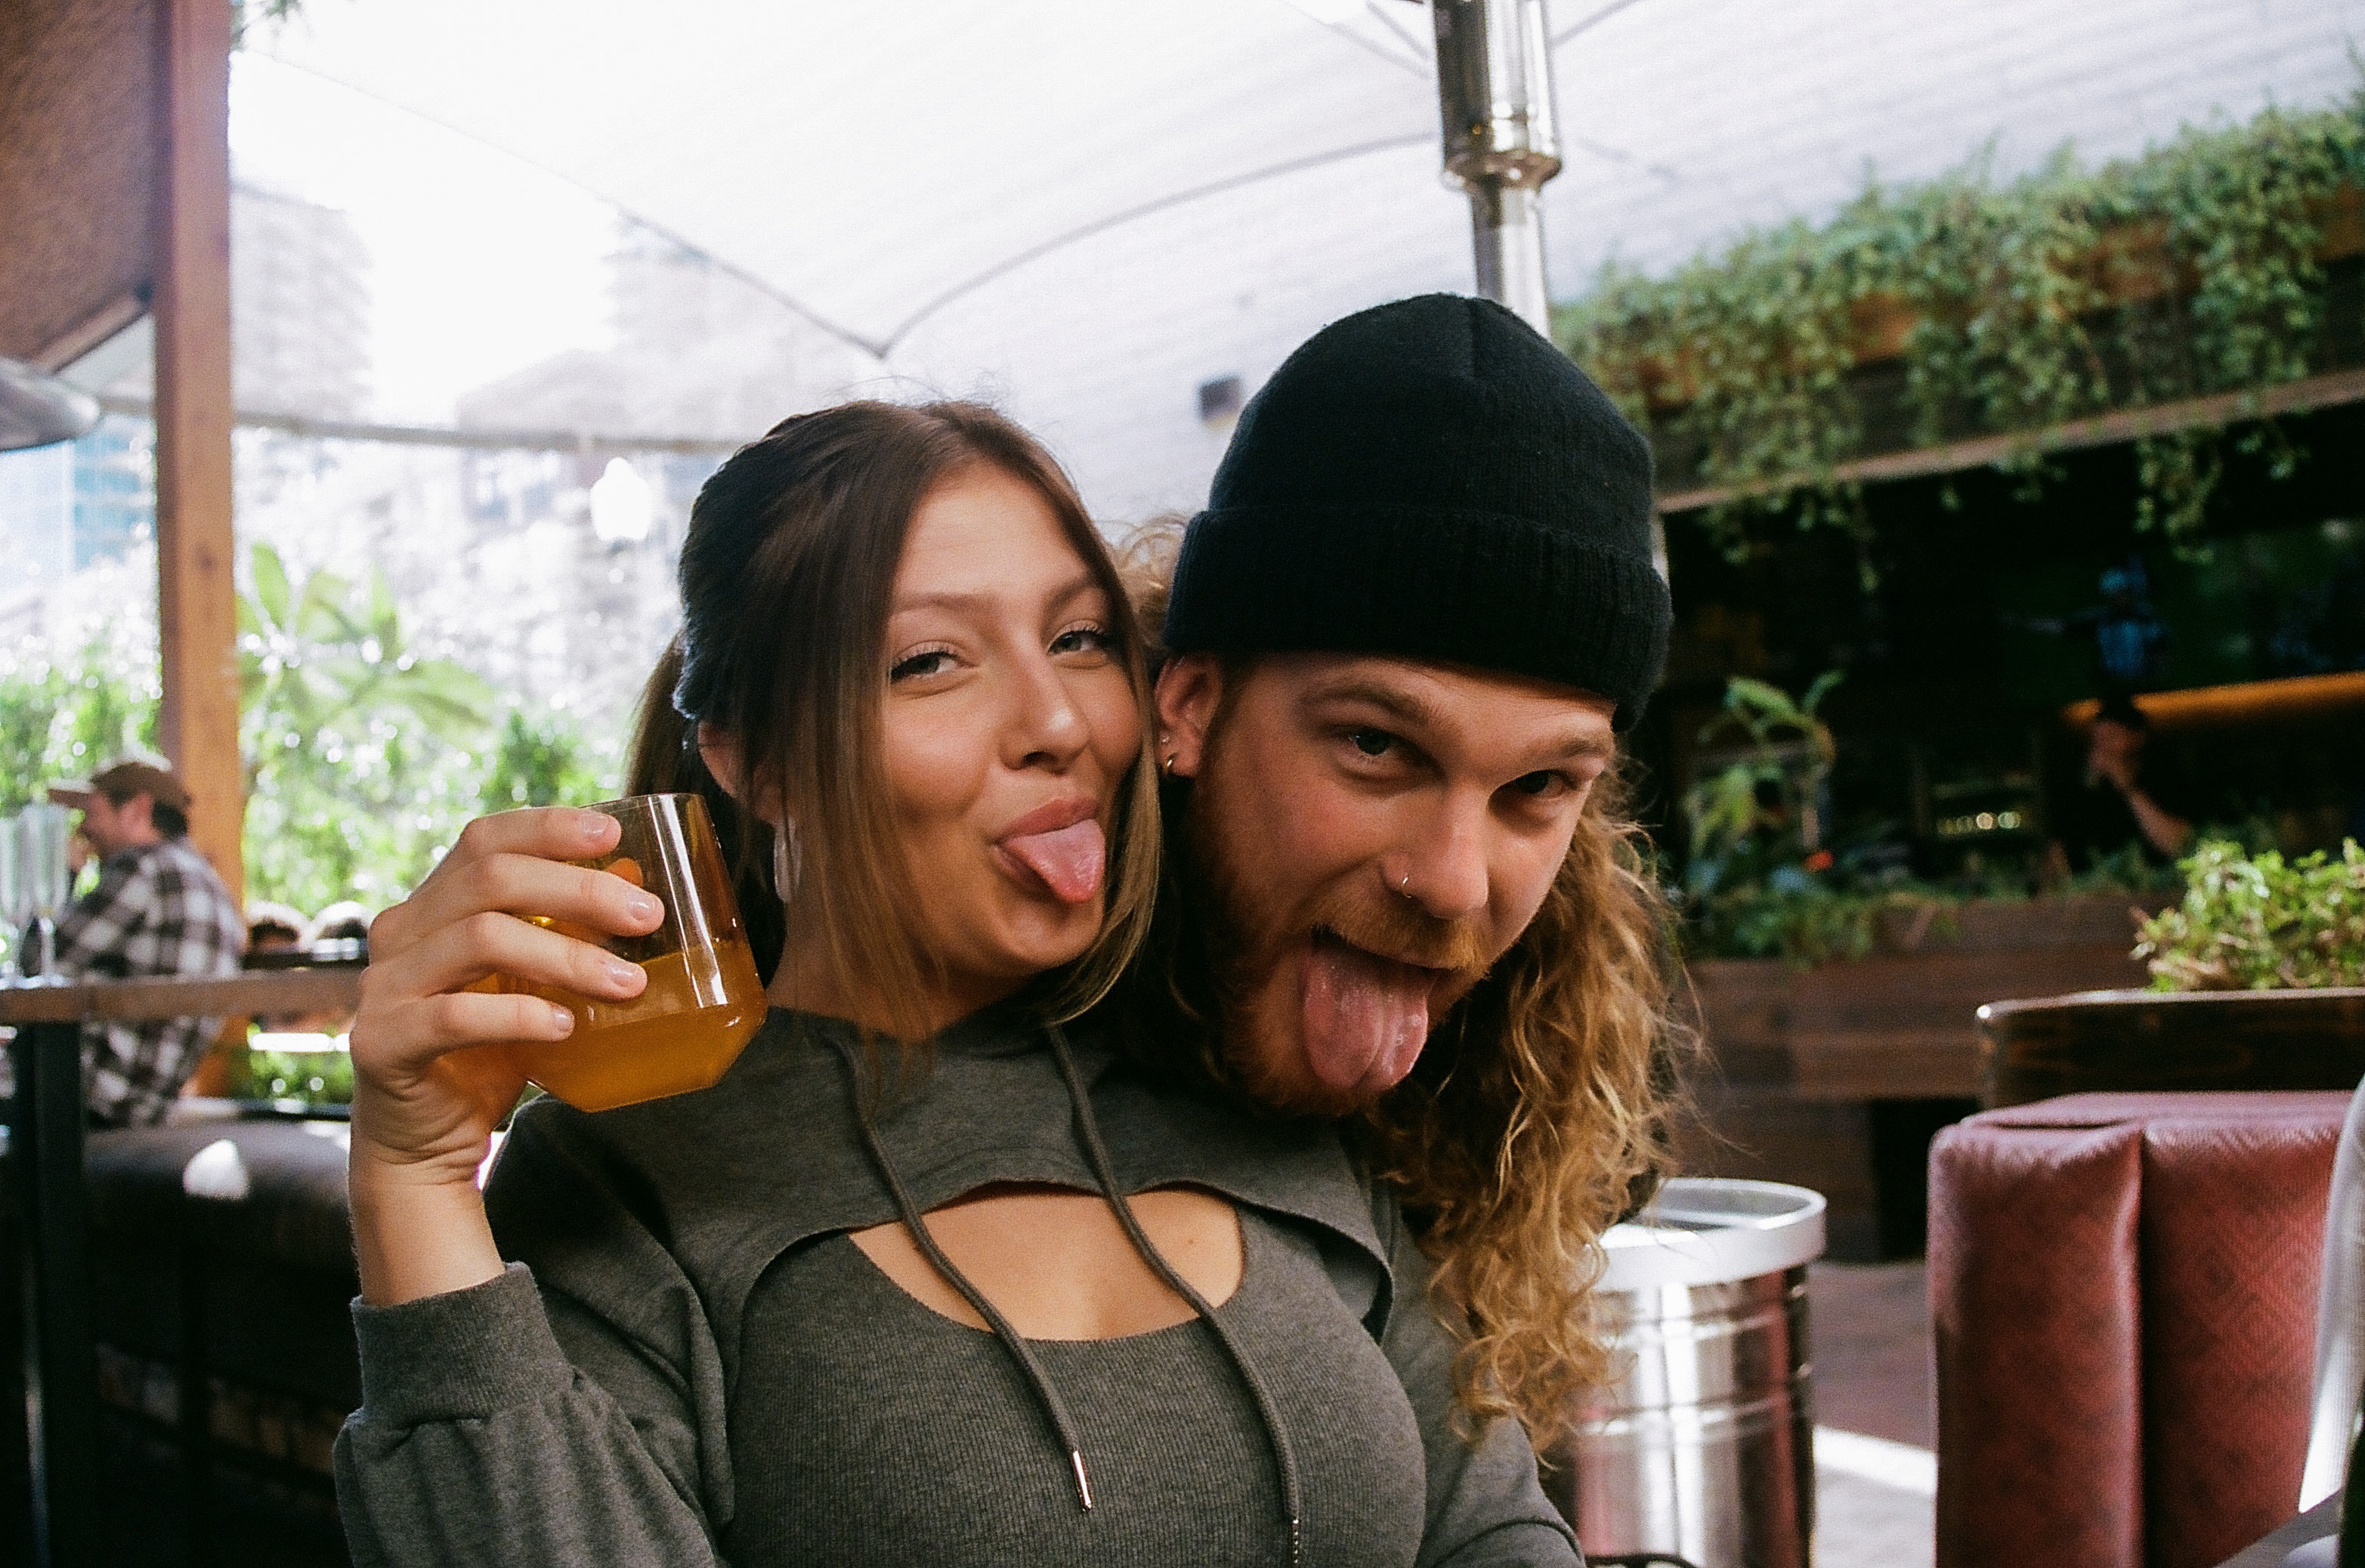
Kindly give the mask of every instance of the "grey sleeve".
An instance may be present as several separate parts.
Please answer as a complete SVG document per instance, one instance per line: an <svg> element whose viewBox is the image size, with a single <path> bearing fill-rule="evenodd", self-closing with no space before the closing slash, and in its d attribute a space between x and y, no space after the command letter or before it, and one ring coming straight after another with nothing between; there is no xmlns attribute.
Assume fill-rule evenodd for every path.
<svg viewBox="0 0 2365 1568"><path fill-rule="evenodd" d="M1534 1452L1521 1426L1503 1417L1485 1422L1466 1439L1457 1426L1452 1369L1456 1346L1428 1295L1432 1268L1399 1220L1381 1231L1389 1247L1393 1300L1382 1348L1400 1376L1420 1427L1428 1475L1426 1526L1418 1562L1421 1568L1575 1568L1584 1562L1570 1528L1542 1492Z"/></svg>
<svg viewBox="0 0 2365 1568"><path fill-rule="evenodd" d="M334 1450L336 1490L352 1554L359 1568L530 1568L591 1563L622 1567L721 1564L703 1516L678 1473L687 1416L665 1413L664 1379L639 1350L600 1331L592 1316L559 1302L548 1312L529 1270L512 1263L503 1276L476 1287L387 1308L354 1305L363 1375L363 1404L341 1430ZM553 1321L566 1324L564 1350Z"/></svg>

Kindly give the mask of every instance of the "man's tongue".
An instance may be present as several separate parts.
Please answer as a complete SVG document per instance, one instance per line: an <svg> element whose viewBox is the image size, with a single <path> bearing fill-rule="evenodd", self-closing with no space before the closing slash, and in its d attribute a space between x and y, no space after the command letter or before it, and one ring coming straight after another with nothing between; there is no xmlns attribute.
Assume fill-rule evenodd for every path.
<svg viewBox="0 0 2365 1568"><path fill-rule="evenodd" d="M1304 1033L1309 1065L1316 1077L1333 1091L1375 1093L1393 1086L1408 1072L1429 1036L1428 999L1434 976L1429 971L1380 958L1321 934L1315 938L1302 981Z"/></svg>
<svg viewBox="0 0 2365 1568"><path fill-rule="evenodd" d="M1071 904L1090 901L1100 890L1105 861L1105 841L1098 822L1089 818L1073 825L1048 832L1014 836L1002 840L1003 847L1036 873L1055 896Z"/></svg>

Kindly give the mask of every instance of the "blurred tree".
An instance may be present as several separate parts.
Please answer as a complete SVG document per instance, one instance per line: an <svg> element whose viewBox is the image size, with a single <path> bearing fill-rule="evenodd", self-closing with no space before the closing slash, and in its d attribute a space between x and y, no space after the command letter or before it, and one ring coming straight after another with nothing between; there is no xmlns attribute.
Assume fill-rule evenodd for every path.
<svg viewBox="0 0 2365 1568"><path fill-rule="evenodd" d="M362 586L322 569L294 584L275 549L259 543L249 552L253 592L241 595L238 611L249 796L245 833L250 892L312 910L346 898L375 903L398 896L422 877L475 805L477 747L489 726L494 693L484 679L450 660L418 657L406 648L398 608L381 573Z"/></svg>
<svg viewBox="0 0 2365 1568"><path fill-rule="evenodd" d="M50 782L84 776L110 760L133 752L155 752L158 690L152 639L132 625L99 630L85 640L71 671L31 651L17 660L0 660L0 813L10 812L42 798L43 787Z"/></svg>
<svg viewBox="0 0 2365 1568"><path fill-rule="evenodd" d="M605 797L602 780L588 763L580 735L560 716L552 714L538 722L529 720L522 711L513 709L508 715L481 797L482 809L490 812L529 806L590 804Z"/></svg>

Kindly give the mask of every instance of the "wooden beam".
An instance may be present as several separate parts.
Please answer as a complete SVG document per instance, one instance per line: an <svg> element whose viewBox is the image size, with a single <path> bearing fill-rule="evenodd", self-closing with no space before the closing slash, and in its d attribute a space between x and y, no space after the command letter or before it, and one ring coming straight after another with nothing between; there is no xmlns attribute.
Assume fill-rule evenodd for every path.
<svg viewBox="0 0 2365 1568"><path fill-rule="evenodd" d="M575 431L406 425L326 419L288 412L248 409L234 413L236 428L269 430L308 440L356 442L425 446L457 450L622 454L657 453L726 457L758 437L719 437L635 433L623 431ZM97 398L105 411L142 419L153 417L153 401L136 396L101 393Z"/></svg>
<svg viewBox="0 0 2365 1568"><path fill-rule="evenodd" d="M2365 672L2336 672L2327 674L2136 694L2136 700L2154 728L2163 730L2217 727L2247 722L2281 722L2365 709ZM2100 710L2099 699L2088 699L2064 707L2063 717L2080 730L2091 725Z"/></svg>
<svg viewBox="0 0 2365 1568"><path fill-rule="evenodd" d="M230 0L160 0L161 56L158 140L162 159L153 220L156 419L158 608L163 680L160 741L193 794L191 838L237 896L242 896L243 776L239 744L240 689L236 664L231 451L232 408L228 122L229 58L232 42Z"/></svg>
<svg viewBox="0 0 2365 1568"><path fill-rule="evenodd" d="M1856 459L1835 465L1832 476L1835 481L1865 483L1937 475L1990 465L2018 455L2093 447L2245 420L2336 407L2365 400L2365 369L2348 369L2267 387L2115 411L2037 431L2012 432ZM1801 474L1779 482L1743 487L1701 487L1660 497L1656 504L1663 516L1813 484L1812 477Z"/></svg>

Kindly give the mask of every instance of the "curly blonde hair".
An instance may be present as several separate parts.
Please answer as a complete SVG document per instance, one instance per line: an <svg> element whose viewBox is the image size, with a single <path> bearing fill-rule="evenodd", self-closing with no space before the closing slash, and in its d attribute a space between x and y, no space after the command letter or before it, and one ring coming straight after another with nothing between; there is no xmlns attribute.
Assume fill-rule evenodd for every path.
<svg viewBox="0 0 2365 1568"><path fill-rule="evenodd" d="M1677 1050L1687 1037L1672 1017L1667 913L1639 831L1621 810L1620 791L1605 779L1581 819L1569 853L1537 917L1469 996L1438 1025L1414 1074L1362 1114L1359 1133L1375 1172L1395 1184L1437 1270L1434 1288L1460 1313L1445 1315L1464 1338L1456 1360L1456 1393L1470 1416L1516 1416L1541 1452L1567 1426L1573 1395L1607 1376L1609 1352L1595 1328L1587 1297L1602 1269L1601 1233L1648 1198L1667 1170Z"/></svg>

